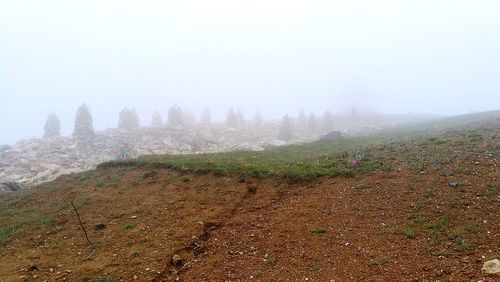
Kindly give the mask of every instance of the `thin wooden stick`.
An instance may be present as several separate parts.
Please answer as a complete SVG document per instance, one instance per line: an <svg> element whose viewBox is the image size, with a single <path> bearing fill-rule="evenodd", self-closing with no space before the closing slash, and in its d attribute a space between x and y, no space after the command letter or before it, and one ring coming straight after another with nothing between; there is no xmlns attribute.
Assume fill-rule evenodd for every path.
<svg viewBox="0 0 500 282"><path fill-rule="evenodd" d="M92 245L91 241L90 241L86 230L83 224L82 223L81 219L76 207L75 206L72 200L71 203L71 204L74 209L75 212L78 218L80 226L81 226L85 234L86 239L90 246L91 245Z"/></svg>

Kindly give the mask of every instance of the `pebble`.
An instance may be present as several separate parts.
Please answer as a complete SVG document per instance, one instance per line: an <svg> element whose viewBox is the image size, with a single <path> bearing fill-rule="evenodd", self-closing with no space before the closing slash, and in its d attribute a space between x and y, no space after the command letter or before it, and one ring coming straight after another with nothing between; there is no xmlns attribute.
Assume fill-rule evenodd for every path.
<svg viewBox="0 0 500 282"><path fill-rule="evenodd" d="M182 257L178 255L174 255L172 259L172 264L175 266L182 266L183 262L182 258L180 258Z"/></svg>

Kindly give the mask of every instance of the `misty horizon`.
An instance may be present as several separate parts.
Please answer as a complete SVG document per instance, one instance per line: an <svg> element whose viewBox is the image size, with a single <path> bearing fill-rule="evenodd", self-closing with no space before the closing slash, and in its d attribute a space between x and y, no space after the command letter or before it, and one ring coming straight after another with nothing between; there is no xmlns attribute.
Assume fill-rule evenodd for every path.
<svg viewBox="0 0 500 282"><path fill-rule="evenodd" d="M466 1L455 1L404 3L398 1L320 2L306 3L296 1L254 2L250 5L233 1L216 1L218 5L197 1L185 1L178 3L119 1L89 1L78 3L49 1L42 3L7 2L0 6L0 145L32 137L41 137L47 116L51 113L57 114L62 122L62 135L71 135L76 109L84 102L91 107L95 130L117 127L119 113L125 106L137 109L143 126L150 124L152 112L159 111L165 120L167 109L174 104L198 116L204 108L210 108L213 120L224 121L228 108L241 109L247 119L251 119L257 110L267 119L280 119L286 114L296 115L300 109L320 115L327 110L337 113L348 112L354 106L365 111L392 114L454 115L499 109L500 45L500 4L496 1L482 1L473 5Z"/></svg>

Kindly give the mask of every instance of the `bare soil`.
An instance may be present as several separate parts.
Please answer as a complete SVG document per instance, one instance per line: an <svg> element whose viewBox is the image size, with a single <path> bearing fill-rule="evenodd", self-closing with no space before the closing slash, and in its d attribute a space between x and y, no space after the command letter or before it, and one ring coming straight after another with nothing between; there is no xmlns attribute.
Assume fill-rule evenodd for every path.
<svg viewBox="0 0 500 282"><path fill-rule="evenodd" d="M499 277L485 277L481 272L482 264L500 253L500 208L498 153L500 141L498 128L479 129L480 138L473 138L461 131L449 132L439 138L445 142L414 140L382 146L373 150L373 157L384 157L383 169L369 174L359 174L354 177L322 178L307 182L291 183L279 178L241 180L238 176L203 174L189 174L149 166L130 168L103 168L87 173L60 177L56 181L44 184L14 201L11 195L0 195L1 200L10 202L0 214L0 225L16 227L17 232L0 250L0 281L92 281L99 277L112 277L119 281L416 281L499 281ZM70 201L75 202L93 245L88 245ZM179 255L183 261L177 266L172 263L173 255ZM102 223L107 227L99 231L94 227ZM455 181L460 187L449 187Z"/></svg>

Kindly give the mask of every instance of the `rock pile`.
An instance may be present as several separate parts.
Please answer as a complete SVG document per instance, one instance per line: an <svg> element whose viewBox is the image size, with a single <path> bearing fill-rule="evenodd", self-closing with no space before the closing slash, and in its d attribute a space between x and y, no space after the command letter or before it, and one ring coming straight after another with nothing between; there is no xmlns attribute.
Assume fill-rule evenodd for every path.
<svg viewBox="0 0 500 282"><path fill-rule="evenodd" d="M49 135L42 139L31 139L18 142L12 146L6 145L0 146L0 183L9 183L13 182L23 184L15 189L11 184L1 186L0 191L6 191L36 185L53 180L61 175L84 171L95 168L99 163L118 159L131 158L141 155L164 154L212 153L239 150L250 150L259 151L269 147L279 146L288 144L308 142L322 138L328 140L338 140L343 139L343 134L353 134L360 130L370 131L395 125L373 122L363 127L359 125L353 127L348 120L337 118L335 127L341 131L322 132L308 130L299 126L296 121L291 122L292 133L289 140L277 140L280 129L280 122L271 122L248 124L239 124L235 127L229 127L225 124L201 124L185 126L180 125L133 129L135 128L109 129L75 138Z"/></svg>
<svg viewBox="0 0 500 282"><path fill-rule="evenodd" d="M258 130L249 128L243 129L235 129L222 126L208 126L189 129L169 128L165 127L157 128L146 128L130 131L119 129L109 129L95 134L91 139L84 143L72 137L54 137L21 141L12 146L0 146L0 183L18 183L23 185L18 187L7 184L0 185L0 191L10 191L43 183L54 179L61 175L84 171L95 168L100 163L117 159L152 154L179 154L220 152L236 150L262 150L268 146L279 145L275 141L275 135L278 125L269 125Z"/></svg>

